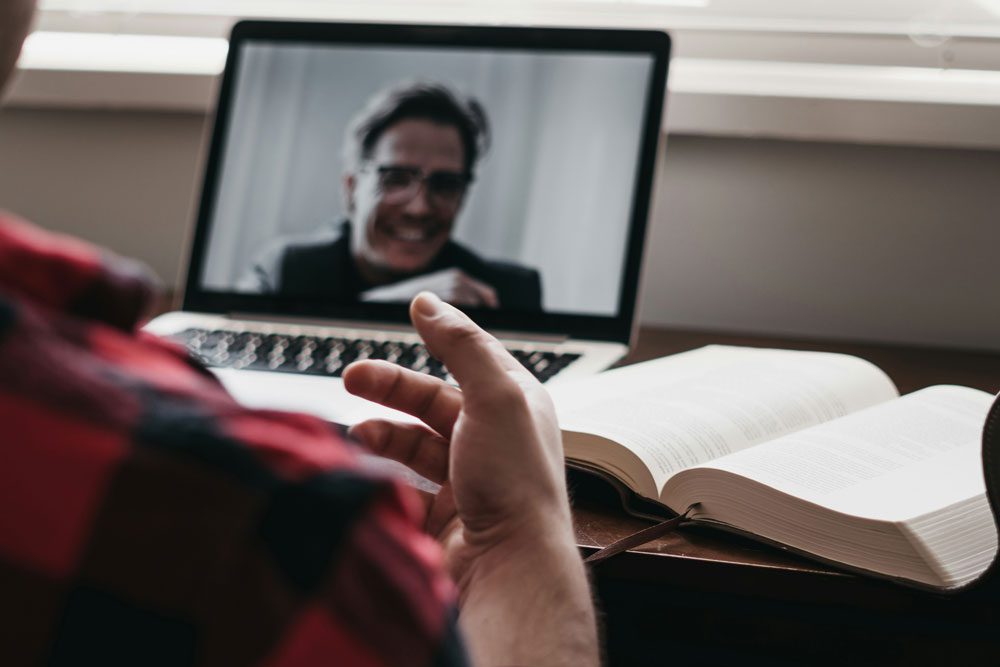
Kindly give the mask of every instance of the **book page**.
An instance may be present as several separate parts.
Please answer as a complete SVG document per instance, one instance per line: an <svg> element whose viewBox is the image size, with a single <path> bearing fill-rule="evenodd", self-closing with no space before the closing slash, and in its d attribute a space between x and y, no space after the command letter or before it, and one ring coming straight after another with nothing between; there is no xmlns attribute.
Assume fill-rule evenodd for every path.
<svg viewBox="0 0 1000 667"><path fill-rule="evenodd" d="M709 347L608 372L574 384L552 389L562 430L593 434L619 443L634 452L650 470L658 490L676 472L890 399L898 395L888 376L871 364L858 358L838 354L716 346Z"/></svg>
<svg viewBox="0 0 1000 667"><path fill-rule="evenodd" d="M811 428L701 466L741 475L796 497L848 515L890 521L902 521L927 514L985 493L980 451L982 426L993 397L988 393L964 387L942 386L928 388L827 424Z"/></svg>

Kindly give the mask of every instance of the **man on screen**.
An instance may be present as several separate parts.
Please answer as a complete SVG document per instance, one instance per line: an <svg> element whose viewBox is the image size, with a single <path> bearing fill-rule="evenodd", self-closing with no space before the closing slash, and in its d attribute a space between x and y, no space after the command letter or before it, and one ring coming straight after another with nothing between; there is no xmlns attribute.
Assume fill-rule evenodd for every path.
<svg viewBox="0 0 1000 667"><path fill-rule="evenodd" d="M488 122L482 107L474 100L462 101L443 85L418 83L395 87L377 94L348 127L344 186L349 218L341 223L336 237L319 241L286 242L263 253L237 286L242 290L306 297L324 297L337 301L406 302L422 290L432 291L449 302L473 307L541 310L541 288L539 272L516 264L484 259L450 238L473 176L476 163L488 145Z"/></svg>

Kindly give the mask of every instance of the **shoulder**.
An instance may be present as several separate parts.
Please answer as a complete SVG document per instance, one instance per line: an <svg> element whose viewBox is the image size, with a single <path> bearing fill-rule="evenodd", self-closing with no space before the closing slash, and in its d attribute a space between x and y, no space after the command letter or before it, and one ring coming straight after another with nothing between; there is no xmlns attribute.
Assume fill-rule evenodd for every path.
<svg viewBox="0 0 1000 667"><path fill-rule="evenodd" d="M307 292L315 288L316 276L328 275L338 267L343 265L350 255L350 236L346 223L335 229L325 230L311 234L280 238L270 243L255 256L250 269L239 282L240 287L247 290L269 293L282 291Z"/></svg>
<svg viewBox="0 0 1000 667"><path fill-rule="evenodd" d="M293 262L323 260L328 259L332 256L349 249L349 234L342 230L325 231L305 236L299 236L282 239L274 243L267 251L281 263L285 264Z"/></svg>
<svg viewBox="0 0 1000 667"><path fill-rule="evenodd" d="M319 234L287 240L281 245L284 257L306 258L314 256L325 255L342 247L348 247L349 241L349 234L324 232Z"/></svg>
<svg viewBox="0 0 1000 667"><path fill-rule="evenodd" d="M481 275L501 275L524 279L539 275L537 270L529 268L515 262L486 259L458 242L449 241L440 259L449 266L455 266L469 272L474 272Z"/></svg>
<svg viewBox="0 0 1000 667"><path fill-rule="evenodd" d="M506 276L510 279L525 283L540 282L540 274L538 270L514 262L494 260L486 260L485 263L489 270L498 275Z"/></svg>

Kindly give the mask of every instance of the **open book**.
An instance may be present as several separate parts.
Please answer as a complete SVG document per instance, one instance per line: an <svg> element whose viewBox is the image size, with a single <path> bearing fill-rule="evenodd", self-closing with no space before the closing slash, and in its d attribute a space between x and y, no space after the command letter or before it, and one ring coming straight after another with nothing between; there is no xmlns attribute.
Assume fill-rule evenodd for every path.
<svg viewBox="0 0 1000 667"><path fill-rule="evenodd" d="M712 346L608 372L573 384L552 386L568 462L612 477L637 495L705 523L715 524L844 567L939 590L955 590L972 582L988 568L997 550L997 532L985 492L981 456L981 430L993 396L968 387L936 386L901 397L887 375L865 360L841 354Z"/></svg>

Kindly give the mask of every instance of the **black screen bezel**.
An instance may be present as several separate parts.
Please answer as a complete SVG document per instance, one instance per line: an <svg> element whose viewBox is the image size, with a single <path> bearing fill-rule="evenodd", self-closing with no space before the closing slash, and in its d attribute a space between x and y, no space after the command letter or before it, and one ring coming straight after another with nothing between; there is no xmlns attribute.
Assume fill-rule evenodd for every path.
<svg viewBox="0 0 1000 667"><path fill-rule="evenodd" d="M652 56L636 177L634 185L623 277L619 293L617 314L609 316L462 308L485 329L569 335L576 338L628 343L632 331L641 261L651 197L656 154L661 127L671 40L665 32L639 30L332 23L269 21L243 21L235 24L220 88L185 285L182 309L195 312L287 317L317 320L350 320L385 323L409 323L406 304L338 304L283 295L248 294L207 290L202 287L208 240L217 197L242 44L249 41L298 44L309 43L350 46L456 47L538 51L581 51L646 54Z"/></svg>

